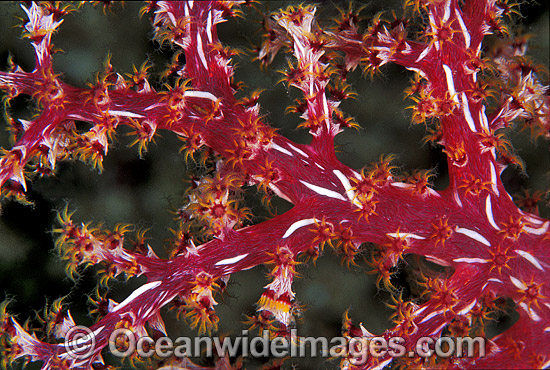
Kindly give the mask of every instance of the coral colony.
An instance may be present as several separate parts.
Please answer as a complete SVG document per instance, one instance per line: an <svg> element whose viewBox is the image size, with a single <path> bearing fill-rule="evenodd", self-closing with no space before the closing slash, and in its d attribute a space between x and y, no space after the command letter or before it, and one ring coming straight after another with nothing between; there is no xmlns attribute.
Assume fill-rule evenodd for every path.
<svg viewBox="0 0 550 370"><path fill-rule="evenodd" d="M344 314L342 337L358 339L353 346L369 345L370 355L362 362L354 361L352 347L333 355L333 365L346 369L421 368L469 369L542 368L550 365L550 222L538 216L535 206L545 193L534 193L515 204L499 176L507 165L522 166L507 137L509 126L526 127L535 139L550 140L549 91L539 80L542 70L525 56L526 42L512 39L507 22L519 13L519 5L507 0L406 0L402 10L387 12L363 22L353 5L328 22L317 18L315 4L294 5L265 16L263 41L255 58L267 67L279 52L288 52L289 66L283 73L283 83L298 89L301 97L287 110L301 115L300 127L310 131L310 144L297 144L282 136L262 117L258 91L238 99L239 82L233 80L232 56L237 52L218 40L217 25L252 9L249 3L219 1L151 2L144 6L143 15L151 18L155 40L176 50L165 76L173 82L159 89L150 85L147 65L125 77L115 71L110 62L86 88L70 87L53 67L54 48L51 39L75 5L24 2L24 34L35 50L35 67L28 72L12 62L0 79L8 114L10 100L22 94L34 100L38 111L30 121L6 115L14 145L1 151L0 180L2 198L23 201L31 180L54 173L59 161L80 160L99 170L120 126L131 128L140 156L160 132L182 138L185 159L213 165L209 173L195 180L180 211L170 259L160 259L144 241L146 235L122 224L112 228L76 221L69 209L59 212L56 247L71 278L87 266L99 265L98 284L106 285L115 278L144 276L148 281L119 303L105 297L96 310L102 313L86 334L68 338L78 326L60 300L44 314L45 336L14 319L7 303L1 306L2 365L9 366L16 360L42 363L42 369L108 369L103 357L113 345L120 350L129 344L110 335L118 329L129 329L138 337L166 332L160 312L165 306L173 309L202 335L215 333L219 322L215 300L232 274L261 265L269 266L269 282L257 303L257 311L243 326L268 330L271 338L292 338L298 304L292 286L297 264L314 262L329 245L349 264L365 264L358 254L370 247L368 261L378 277L379 287L392 293L393 327L381 333L373 333ZM384 64L399 64L415 74L407 91L413 123L426 126L426 142L441 146L448 160L449 187L434 191L432 171L418 171L406 177L398 174L393 156L382 155L379 162L356 171L340 162L335 155L335 136L358 125L340 109L340 101L354 96L345 76L358 67L367 75L375 75ZM455 347L461 337L486 337L486 325L508 299L520 318L509 328L485 341L485 347L467 356L407 356L421 337L446 338L446 348ZM449 276L419 274L421 295L406 300L391 280L398 264L412 253L453 271ZM289 211L253 225L250 210L243 206L243 187L252 187L266 200L278 196L294 205ZM186 358L142 359L135 353L129 355L133 364L174 369L205 369ZM229 369L246 367L246 362L227 356L216 359L215 368ZM483 38L491 34L501 40L499 49L490 54L484 50ZM379 344L400 337L393 351ZM282 359L270 363L271 369L284 366Z"/></svg>

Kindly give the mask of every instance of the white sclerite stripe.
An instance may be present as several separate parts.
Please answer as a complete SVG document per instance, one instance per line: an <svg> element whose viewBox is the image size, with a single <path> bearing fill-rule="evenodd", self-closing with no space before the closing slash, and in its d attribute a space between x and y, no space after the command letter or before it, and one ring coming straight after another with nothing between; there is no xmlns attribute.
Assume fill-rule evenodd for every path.
<svg viewBox="0 0 550 370"><path fill-rule="evenodd" d="M452 70L446 64L442 64L446 77L447 84L449 92L453 99L456 103L459 103L454 84L454 82L452 74Z"/></svg>
<svg viewBox="0 0 550 370"><path fill-rule="evenodd" d="M497 185L497 179L496 170L494 165L493 162L490 162L491 181L491 184L493 191L496 195L497 196L499 196L499 193Z"/></svg>
<svg viewBox="0 0 550 370"><path fill-rule="evenodd" d="M307 226L313 224L318 221L314 218L309 218L311 219L303 219L298 221L294 223L289 227L285 233L282 238L284 239L287 238L298 229L302 227Z"/></svg>
<svg viewBox="0 0 550 370"><path fill-rule="evenodd" d="M142 115L130 112L113 110L109 110L108 112L110 115L121 116L131 117L136 118L140 118L145 117Z"/></svg>
<svg viewBox="0 0 550 370"><path fill-rule="evenodd" d="M544 220L542 220L535 218L531 216L525 216L525 217L529 222L540 225L541 224L543 224Z"/></svg>
<svg viewBox="0 0 550 370"><path fill-rule="evenodd" d="M209 42L212 43L213 38L212 35L212 13L211 9L208 13L206 30Z"/></svg>
<svg viewBox="0 0 550 370"><path fill-rule="evenodd" d="M485 113L486 109L484 105L483 105L481 110L479 113L479 117L483 127L487 130L485 131L489 131L489 126L487 117Z"/></svg>
<svg viewBox="0 0 550 370"><path fill-rule="evenodd" d="M149 308L148 308L146 312L143 315L143 317L148 317L151 312L152 312L155 307L151 307Z"/></svg>
<svg viewBox="0 0 550 370"><path fill-rule="evenodd" d="M143 109L146 110L144 111L150 110L152 109L163 105L163 103L155 103L157 104L153 104Z"/></svg>
<svg viewBox="0 0 550 370"><path fill-rule="evenodd" d="M216 96L209 92L199 91L185 91L184 95L185 97L189 97L204 98L209 99L215 102L219 99Z"/></svg>
<svg viewBox="0 0 550 370"><path fill-rule="evenodd" d="M523 308L534 321L539 321L541 320L540 316L531 308L531 310L525 302L521 302L519 305Z"/></svg>
<svg viewBox="0 0 550 370"><path fill-rule="evenodd" d="M493 282L504 283L499 279L495 278L491 278L487 280Z"/></svg>
<svg viewBox="0 0 550 370"><path fill-rule="evenodd" d="M351 185L348 179L341 171L337 170L333 170L333 172L338 178L346 191L346 195L347 195L349 200L353 202L356 206L361 207L361 203L355 198L355 193L352 189Z"/></svg>
<svg viewBox="0 0 550 370"><path fill-rule="evenodd" d="M414 317L415 316L418 316L420 314L429 307L427 306L423 306L425 307L420 308L413 312Z"/></svg>
<svg viewBox="0 0 550 370"><path fill-rule="evenodd" d="M486 246L490 246L491 245L489 241L484 237L476 231L464 228L457 227L455 230L457 232L469 237L470 238L475 240L486 245Z"/></svg>
<svg viewBox="0 0 550 370"><path fill-rule="evenodd" d="M208 66L204 52L203 48L202 41L201 37L199 33L197 33L197 49L199 56L200 59L205 69L208 70Z"/></svg>
<svg viewBox="0 0 550 370"><path fill-rule="evenodd" d="M492 210L491 197L489 194L486 199L486 212L487 218L492 227L496 229L496 230L500 230L500 229L496 223L495 223Z"/></svg>
<svg viewBox="0 0 550 370"><path fill-rule="evenodd" d="M327 128L327 129L330 133L330 122L329 117L331 116L329 112L328 101L327 103L326 95L324 94L322 95L323 101L323 107L325 116L325 120Z"/></svg>
<svg viewBox="0 0 550 370"><path fill-rule="evenodd" d="M216 266L225 265L234 264L238 262L247 256L250 253L246 253L235 257L230 258L219 261L214 265Z"/></svg>
<svg viewBox="0 0 550 370"><path fill-rule="evenodd" d="M544 269L536 258L529 253L525 251L521 250L515 250L515 252L528 261L538 269L542 271L544 271Z"/></svg>
<svg viewBox="0 0 550 370"><path fill-rule="evenodd" d="M546 221L541 227L537 228L533 228L525 226L524 225L523 230L531 234L537 235L541 235L545 233L548 229L550 224L550 221Z"/></svg>
<svg viewBox="0 0 550 370"><path fill-rule="evenodd" d="M458 258L453 260L455 262L475 263L488 263L491 261L489 260L478 258Z"/></svg>
<svg viewBox="0 0 550 370"><path fill-rule="evenodd" d="M435 335L440 333L441 331L447 324L445 321L444 323L439 326L439 327L432 331L429 335Z"/></svg>
<svg viewBox="0 0 550 370"><path fill-rule="evenodd" d="M417 239L422 240L426 238L412 233L387 233L386 235L390 236L391 237L396 238L400 237Z"/></svg>
<svg viewBox="0 0 550 370"><path fill-rule="evenodd" d="M527 286L518 279L512 276L509 277L511 281L518 289L525 290L527 289Z"/></svg>
<svg viewBox="0 0 550 370"><path fill-rule="evenodd" d="M476 127L475 129L475 124L471 115L470 109L469 108L468 99L465 93L463 91L461 94L462 106L464 115L469 127L472 132L477 132Z"/></svg>
<svg viewBox="0 0 550 370"><path fill-rule="evenodd" d="M461 11L457 9L455 9L455 13L462 31L465 42L466 49L470 47L471 39L470 35L461 15Z"/></svg>
<svg viewBox="0 0 550 370"><path fill-rule="evenodd" d="M461 207L463 206L461 201L459 197L457 192L455 190L453 193L453 196L458 206Z"/></svg>
<svg viewBox="0 0 550 370"><path fill-rule="evenodd" d="M371 369L374 370L381 370L387 366L393 359L394 358L390 358L382 362L377 366Z"/></svg>
<svg viewBox="0 0 550 370"><path fill-rule="evenodd" d="M428 54L431 49L431 45L427 47L426 47L418 57L415 61L415 62L419 62L420 61Z"/></svg>
<svg viewBox="0 0 550 370"><path fill-rule="evenodd" d="M281 152L290 156L293 156L293 154L284 148L274 143L272 143L271 147L276 150Z"/></svg>
<svg viewBox="0 0 550 370"><path fill-rule="evenodd" d="M310 157L305 152L289 143L286 144L293 150L305 157Z"/></svg>
<svg viewBox="0 0 550 370"><path fill-rule="evenodd" d="M287 200L289 203L293 203L291 199L283 193L281 191L278 187L271 183L267 186L269 186L271 190L273 190L276 195L283 199Z"/></svg>
<svg viewBox="0 0 550 370"><path fill-rule="evenodd" d="M448 20L450 16L451 7L450 9L451 2L450 0L446 0L445 7L444 15L442 21L442 23L446 23Z"/></svg>
<svg viewBox="0 0 550 370"><path fill-rule="evenodd" d="M302 180L300 180L300 182L311 190L321 195L341 200L346 201L346 199L339 193L332 190L308 183Z"/></svg>
<svg viewBox="0 0 550 370"><path fill-rule="evenodd" d="M400 182L394 182L389 185L400 188L411 189L415 187L413 184L409 184Z"/></svg>
<svg viewBox="0 0 550 370"><path fill-rule="evenodd" d="M450 266L450 264L446 261L436 257L432 255L425 255L426 259L431 262L435 263L442 266Z"/></svg>
<svg viewBox="0 0 550 370"><path fill-rule="evenodd" d="M436 316L440 315L443 312L441 311L435 311L426 316L424 319L419 322L420 324L425 322L431 319Z"/></svg>
<svg viewBox="0 0 550 370"><path fill-rule="evenodd" d="M130 303L132 301L140 295L144 293L148 290L153 289L157 287L161 284L161 281L157 281L153 282L147 283L142 286L138 288L133 292L122 302L115 307L111 312L115 312L119 310Z"/></svg>

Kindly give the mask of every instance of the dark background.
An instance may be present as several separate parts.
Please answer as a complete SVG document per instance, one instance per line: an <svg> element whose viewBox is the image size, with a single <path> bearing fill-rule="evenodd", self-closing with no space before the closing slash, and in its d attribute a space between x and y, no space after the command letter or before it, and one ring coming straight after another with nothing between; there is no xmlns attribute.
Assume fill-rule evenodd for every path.
<svg viewBox="0 0 550 370"><path fill-rule="evenodd" d="M87 295L92 294L97 282L93 268L85 271L75 283L66 277L63 264L53 249L56 212L68 203L76 221L102 223L111 227L118 223L131 223L143 228L150 228L148 241L160 256L166 256L170 228L175 226L171 212L182 203L187 168L178 147L182 144L171 133L163 132L141 160L135 148L127 148L130 141L121 131L104 162L105 171L100 175L81 162L60 163L55 177L33 181L28 197L36 204L31 207L8 201L2 205L0 217L0 284L3 294L0 299L14 298L9 310L22 322L59 296L65 296L77 324L89 325L93 322L87 314ZM403 92L413 74L398 66L385 66L381 75L366 80L358 70L350 76L359 98L342 103L342 109L361 125L361 131L345 131L336 138L342 162L357 169L378 159L380 154L397 153L397 163L402 170L437 168L436 188L441 189L447 185L445 157L440 150L421 145L425 128L410 125L410 113L404 109L411 101L403 101ZM152 33L148 17L138 18L139 4L129 2L123 6L116 5L104 15L102 7L85 6L77 13L67 16L52 42L65 52L54 55L54 65L65 81L82 87L100 70L107 54L112 53L112 64L120 74L127 73L147 59L153 63L153 72L161 72L173 52L151 41ZM340 334L342 313L349 308L351 317L376 334L391 326L388 320L391 310L386 307L387 293L377 290L374 276L365 274L369 267L346 269L329 250L316 264L300 267L301 278L295 281L296 298L306 306L305 317L299 326L301 335L334 337ZM294 129L300 121L297 115L284 114L285 108L298 94L296 90L277 83L282 76L275 71L286 68L285 56L279 56L265 73L247 55L236 58L236 79L246 82L245 92L264 87L260 102L267 122L279 129L279 133L301 143L308 143L307 131ZM220 333L237 332L247 327L239 323L245 314L252 314L266 283L264 267L232 275L228 296L216 309L221 317ZM526 163L528 176L512 168L505 170L504 178L510 192L516 194L521 188L548 189L550 163L548 142L533 142L522 132L513 140L518 153ZM24 17L24 13L16 3L0 3L0 67L5 70L9 51L24 70L29 71L34 67L33 49L27 41L20 38L21 30L12 27L18 23L14 16ZM531 52L537 62L548 66L549 25L548 2L541 5L532 2L522 7L524 33L533 33ZM225 44L245 50L259 44L257 14L245 9L246 18L228 21L219 26L221 40ZM141 278L111 285L110 297L119 302L145 281ZM176 321L174 315L164 312L169 336L193 335L185 323ZM377 0L366 3L364 14L369 17L381 10L399 9L398 2ZM12 115L16 118L31 118L30 104L25 97L14 100ZM322 2L318 13L324 20L333 16L333 2ZM302 368L334 368L334 363L319 362L315 365L303 364ZM6 134L1 131L0 146L9 147ZM275 10L285 4L280 2L269 2L266 6ZM251 203L254 213L260 215L262 211L258 203ZM278 210L283 211L287 205L280 201ZM348 3L334 2L346 8ZM546 209L541 212L548 217L549 213Z"/></svg>

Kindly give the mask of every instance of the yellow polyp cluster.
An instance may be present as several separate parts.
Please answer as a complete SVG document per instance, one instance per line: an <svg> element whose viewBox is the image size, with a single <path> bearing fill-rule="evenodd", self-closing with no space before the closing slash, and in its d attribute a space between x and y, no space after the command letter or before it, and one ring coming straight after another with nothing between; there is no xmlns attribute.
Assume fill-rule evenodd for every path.
<svg viewBox="0 0 550 370"><path fill-rule="evenodd" d="M449 313L456 314L453 310L454 307L459 301L456 295L448 285L447 280L437 279L433 279L431 284L427 285L428 289L430 289L432 294L431 297L431 301L435 302L437 310L443 310L445 314Z"/></svg>
<svg viewBox="0 0 550 370"><path fill-rule="evenodd" d="M147 152L147 147L150 142L154 142L154 138L156 131L157 126L156 122L147 120L140 122L130 118L130 124L135 130L127 135L135 135L134 139L129 146L133 146L137 144L140 158L143 158L144 153Z"/></svg>
<svg viewBox="0 0 550 370"><path fill-rule="evenodd" d="M394 323L399 325L399 329L403 336L409 336L413 334L418 328L415 323L413 314L417 307L413 302L409 301L404 301L402 297L402 292L394 292L391 297L393 304L389 303L386 305L394 311L390 318Z"/></svg>
<svg viewBox="0 0 550 370"><path fill-rule="evenodd" d="M253 91L250 95L250 96L242 98L237 103L246 108L252 108L256 106L256 104L258 104L261 94L264 90L262 89L261 89Z"/></svg>
<svg viewBox="0 0 550 370"><path fill-rule="evenodd" d="M436 219L436 220L432 222L432 227L434 230L432 234L430 235L430 239L434 241L434 245L436 248L439 244L442 248L445 247L445 242L453 235L453 230L449 223L448 217L442 216Z"/></svg>
<svg viewBox="0 0 550 370"><path fill-rule="evenodd" d="M453 42L452 40L454 33L461 31L454 29L453 23L456 21L454 19L449 22L442 22L438 24L430 23L431 27L431 31L425 32L422 36L429 38L429 44L430 46L436 43L439 45L436 45L440 48L447 42Z"/></svg>
<svg viewBox="0 0 550 370"><path fill-rule="evenodd" d="M276 129L270 127L261 122L261 117L254 114L247 114L246 119L242 120L238 118L239 127L236 127L231 129L235 134L236 137L235 142L245 146L248 152L252 153L255 148L264 147L270 143L275 133Z"/></svg>
<svg viewBox="0 0 550 370"><path fill-rule="evenodd" d="M540 310L541 308L541 301L550 298L541 294L541 287L546 284L542 283L544 282L538 283L535 282L534 277L530 277L532 278L528 281L522 281L521 284L525 287L522 289L518 289L517 291L521 296L517 303L520 304L523 302L527 304L529 311L531 308L533 306Z"/></svg>
<svg viewBox="0 0 550 370"><path fill-rule="evenodd" d="M48 107L51 109L63 109L65 102L66 95L59 81L59 74L55 74L49 69L40 69L40 78L35 80L34 83L35 91L32 96L36 101L40 107Z"/></svg>
<svg viewBox="0 0 550 370"><path fill-rule="evenodd" d="M509 221L500 223L501 229L499 232L505 239L509 238L513 240L517 240L520 235L525 232L524 228L523 228L526 224L522 216L515 217L510 214Z"/></svg>
<svg viewBox="0 0 550 370"><path fill-rule="evenodd" d="M462 337L460 338L467 337L469 334L471 329L470 325L470 321L467 316L461 315L457 315L453 320L448 327L449 332L452 337Z"/></svg>
<svg viewBox="0 0 550 370"><path fill-rule="evenodd" d="M231 229L235 227L240 227L247 220L250 215L249 209L240 206L240 201L241 187L244 183L242 177L233 172L228 172L223 174L217 173L212 177L203 177L197 185L195 189L190 190L189 197L190 203L184 208L190 219L183 222L191 221L185 230L189 231L194 225L203 227L201 234L208 236L220 236L227 229Z"/></svg>
<svg viewBox="0 0 550 370"><path fill-rule="evenodd" d="M77 137L75 145L73 149L73 156L77 158L83 162L88 163L94 168L101 172L103 171L103 157L107 153L109 145L115 133L115 128L109 125L96 126L89 131ZM110 117L106 117L107 120L110 120Z"/></svg>
<svg viewBox="0 0 550 370"><path fill-rule="evenodd" d="M181 44L187 33L187 28L191 20L188 16L179 15L176 20L169 10L163 9L160 11L156 10L153 24L154 28L154 39L162 45L165 44L170 44L177 42ZM141 11L142 15L149 12L148 7L144 7Z"/></svg>
<svg viewBox="0 0 550 370"><path fill-rule="evenodd" d="M130 231L130 225L118 225L111 231L97 227L92 227L88 224L75 225L72 220L73 213L69 213L67 207L57 215L61 227L52 231L60 235L56 241L56 247L62 259L67 261L66 272L72 279L78 275L77 268L81 266L88 266L103 263L105 267L98 272L102 275L101 280L102 284L107 284L109 280L124 272L127 277L141 275L141 269L134 257L123 249L124 235Z"/></svg>
<svg viewBox="0 0 550 370"><path fill-rule="evenodd" d="M433 92L433 90L429 90L425 88L421 88L418 96L411 96L410 99L414 101L415 105L408 106L406 109L412 109L412 123L417 124L425 123L427 119L430 119L436 117L436 110L435 99L431 95Z"/></svg>
<svg viewBox="0 0 550 370"><path fill-rule="evenodd" d="M366 273L377 275L377 279L376 284L379 290L381 287L381 282L384 288L388 291L395 291L395 286L391 282L391 280L393 273L391 269L394 265L392 261L391 254L384 251L371 251L371 260L365 262L373 269Z"/></svg>
<svg viewBox="0 0 550 370"><path fill-rule="evenodd" d="M264 192L268 192L269 185L276 182L280 179L280 175L278 169L273 167L274 162L270 162L266 157L265 164L260 166L260 169L258 177L262 179L260 181L258 184L258 188Z"/></svg>
<svg viewBox="0 0 550 370"><path fill-rule="evenodd" d="M204 144L203 138L200 132L192 125L184 132L184 136L181 136L178 138L186 142L180 149L180 152L184 152L185 158L186 161L195 160L194 156ZM204 162L207 159L203 159ZM179 114L174 116L177 117Z"/></svg>
<svg viewBox="0 0 550 370"><path fill-rule="evenodd" d="M488 291L488 293L481 295L474 307L470 311L467 316L471 321L471 329L470 336L485 336L485 327L488 321L494 320L495 313L496 313L500 310L495 302L497 298L494 293Z"/></svg>
<svg viewBox="0 0 550 370"><path fill-rule="evenodd" d="M468 155L464 147L464 142L460 142L455 145L448 144L442 151L447 154L452 164L457 167L464 167L468 162Z"/></svg>
<svg viewBox="0 0 550 370"><path fill-rule="evenodd" d="M133 70L132 73L127 73L126 75L130 80L130 86L134 88L139 91L149 86L148 79L148 75L149 77L148 71L152 66L148 61L144 61L140 66L138 70L134 64L132 67Z"/></svg>
<svg viewBox="0 0 550 370"><path fill-rule="evenodd" d="M181 59L180 59L184 54L183 55L183 50L177 50L172 57L170 62L166 65L166 69L160 74L161 81L165 82L166 81L172 76L178 76L178 72L181 70L182 66Z"/></svg>
<svg viewBox="0 0 550 370"><path fill-rule="evenodd" d="M325 115L320 115L316 116L312 115L310 118L308 114L308 119L302 122L298 125L298 128L306 128L310 130L310 132L317 132L320 127L323 127L323 122L324 122L329 118Z"/></svg>
<svg viewBox="0 0 550 370"><path fill-rule="evenodd" d="M492 99L496 99L496 91L487 83L483 83L481 82L476 84L473 88L466 90L467 95L474 103L478 103L485 102L490 98Z"/></svg>
<svg viewBox="0 0 550 370"><path fill-rule="evenodd" d="M386 255L386 258L390 258L392 265L396 265L398 261L402 258L403 254L410 246L408 239L406 237L399 235L399 228L396 232L396 236L392 236L386 235L389 240L388 242L381 245L384 250L384 254Z"/></svg>
<svg viewBox="0 0 550 370"><path fill-rule="evenodd" d="M218 303L213 299L214 292L220 288L217 282L207 273L201 271L196 277L189 295L184 298L184 304L182 307L186 312L185 316L188 320L190 326L194 329L198 328L199 334L209 334L213 331L217 331L219 319L214 310L214 306ZM177 313L179 317L180 312Z"/></svg>
<svg viewBox="0 0 550 370"><path fill-rule="evenodd" d="M1 156L0 163L4 168L9 169L11 174L12 186L4 186L3 190L11 191L13 195L17 195L19 189L22 197L26 187L26 175L24 165L24 160L27 155L26 147L20 147L18 148L13 148L9 151L5 149L0 149L0 154Z"/></svg>
<svg viewBox="0 0 550 370"><path fill-rule="evenodd" d="M377 193L376 185L378 185L376 180L374 178L374 174L370 171L365 170L367 169L362 169L360 174L360 178L352 177L351 178L353 185L352 189L355 193L356 198L360 201L369 200L373 198Z"/></svg>
<svg viewBox="0 0 550 370"><path fill-rule="evenodd" d="M491 130L490 132L484 131L477 133L479 140L479 144L481 148L482 152L486 152L495 149L498 154L511 151L511 144L509 140L505 137L504 133L497 133Z"/></svg>
<svg viewBox="0 0 550 370"><path fill-rule="evenodd" d="M109 88L114 84L106 79L107 75L101 75L103 76L96 75L96 83L87 83L89 89L83 91L84 104L91 104L97 109L100 114L104 113L106 108L110 105L111 101L109 94Z"/></svg>
<svg viewBox="0 0 550 370"><path fill-rule="evenodd" d="M226 150L226 155L228 163L232 166L233 169L242 168L243 162L251 158L253 153L251 148L249 147L244 139L234 140L233 139L232 148Z"/></svg>
<svg viewBox="0 0 550 370"><path fill-rule="evenodd" d="M176 114L181 112L185 106L186 101L185 96L185 92L190 89L188 88L189 81L180 79L175 86L167 85L168 91L162 93L161 101L165 102L168 113L164 118L166 119L170 119Z"/></svg>
<svg viewBox="0 0 550 370"><path fill-rule="evenodd" d="M44 332L46 339L59 338L63 337L67 329L69 325L73 324L67 310L63 306L64 296L54 301L49 307L45 307L42 314L37 313L36 317Z"/></svg>
<svg viewBox="0 0 550 370"><path fill-rule="evenodd" d="M323 217L320 222L315 219L314 228L309 230L314 233L314 237L311 243L313 245L318 245L321 252L322 252L326 243L328 243L333 249L334 247L331 240L335 238L334 226L331 222L326 222L325 218Z"/></svg>
<svg viewBox="0 0 550 370"><path fill-rule="evenodd" d="M220 107L221 99L217 99L216 101L208 101L209 106L206 107L197 105L193 107L197 114L201 119L201 120L206 126L211 121L217 118L218 119L222 117L220 111Z"/></svg>
<svg viewBox="0 0 550 370"><path fill-rule="evenodd" d="M7 311L7 307L11 301L5 300L0 303L0 365L4 368L8 368L8 365L11 365L20 351L16 343L12 339L16 334L15 328L14 328L11 314Z"/></svg>
<svg viewBox="0 0 550 370"><path fill-rule="evenodd" d="M487 22L493 31L498 34L505 37L509 37L510 33L508 27L504 24L505 20L504 16L511 17L515 14L520 15L518 8L519 8L519 3L506 0L496 2L496 6L489 7L487 10Z"/></svg>
<svg viewBox="0 0 550 370"><path fill-rule="evenodd" d="M334 247L338 252L342 254L342 262L346 264L347 268L351 265L357 265L355 261L355 256L359 253L360 249L360 245L353 241L357 238L353 234L351 226L346 227L342 224L339 224L335 231L336 242Z"/></svg>
<svg viewBox="0 0 550 370"><path fill-rule="evenodd" d="M404 181L413 185L412 191L414 195L425 196L433 186L431 179L435 177L435 174L430 170L416 170L409 176L405 177Z"/></svg>
<svg viewBox="0 0 550 370"><path fill-rule="evenodd" d="M435 4L442 1L434 0L405 0L404 4L406 8L411 9L412 9L413 14L421 15L423 13L427 12L428 8L431 4Z"/></svg>
<svg viewBox="0 0 550 370"><path fill-rule="evenodd" d="M301 4L297 6L290 6L283 10L278 13L275 18L282 21L290 23L296 27L300 27L307 15L308 17L316 11L313 5L305 5Z"/></svg>
<svg viewBox="0 0 550 370"><path fill-rule="evenodd" d="M406 95L416 103L405 108L412 110L412 122L415 124L421 124L436 123L439 118L451 115L458 105L449 94L448 92L442 97L436 97L432 95L434 91L429 89L418 80L414 80L412 86L406 91Z"/></svg>
<svg viewBox="0 0 550 370"><path fill-rule="evenodd" d="M358 202L361 206L354 210L359 214L359 219L365 218L366 222L371 215L377 215L376 210L376 204L380 202L375 199L379 188L387 185L392 178L392 171L396 168L390 164L394 157L390 155L384 157L380 157L380 162L375 164L369 170L363 169L361 170L360 178L354 177L350 178L352 185L353 185L351 189L355 194L354 203Z"/></svg>
<svg viewBox="0 0 550 370"><path fill-rule="evenodd" d="M545 194L543 191L538 190L531 193L528 189L523 189L523 193L517 194L514 196L514 200L517 206L523 210L532 214L539 215L538 204L544 200Z"/></svg>
<svg viewBox="0 0 550 370"><path fill-rule="evenodd" d="M401 21L398 26L394 27L390 32L392 38L390 42L389 51L389 55L390 57L397 53L404 52L407 48L407 31L404 26L404 25Z"/></svg>
<svg viewBox="0 0 550 370"><path fill-rule="evenodd" d="M479 196L482 192L487 191L487 192L491 191L491 181L484 181L468 172L465 177L462 177L458 186L459 189L463 189L464 193L467 195Z"/></svg>

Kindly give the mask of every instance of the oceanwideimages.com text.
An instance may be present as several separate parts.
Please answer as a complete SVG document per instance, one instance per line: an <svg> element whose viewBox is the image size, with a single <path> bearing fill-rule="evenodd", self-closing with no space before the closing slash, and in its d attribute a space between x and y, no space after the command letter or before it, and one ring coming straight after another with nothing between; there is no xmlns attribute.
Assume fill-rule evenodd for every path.
<svg viewBox="0 0 550 370"><path fill-rule="evenodd" d="M233 337L179 337L174 339L167 337L154 338L147 336L139 336L124 327L111 332L108 349L114 356L122 358L136 355L142 358L149 358L155 356L159 358L177 357L182 358L223 356L250 358L263 358L267 357L282 358L286 357L297 358L315 357L328 358L348 358L352 363L357 365L365 363L370 356L377 358L421 357L426 358L434 356L443 358L454 357L472 357L485 355L485 339L481 337L443 337L439 338L421 337L412 346L402 337L335 337L331 338L321 337L299 337L296 330L292 330L290 337L271 337L269 331L263 331L261 336L250 336L247 330L242 331L241 336ZM94 333L88 328L80 327L72 337L68 336L64 346L73 357L82 359L92 354L94 350Z"/></svg>

